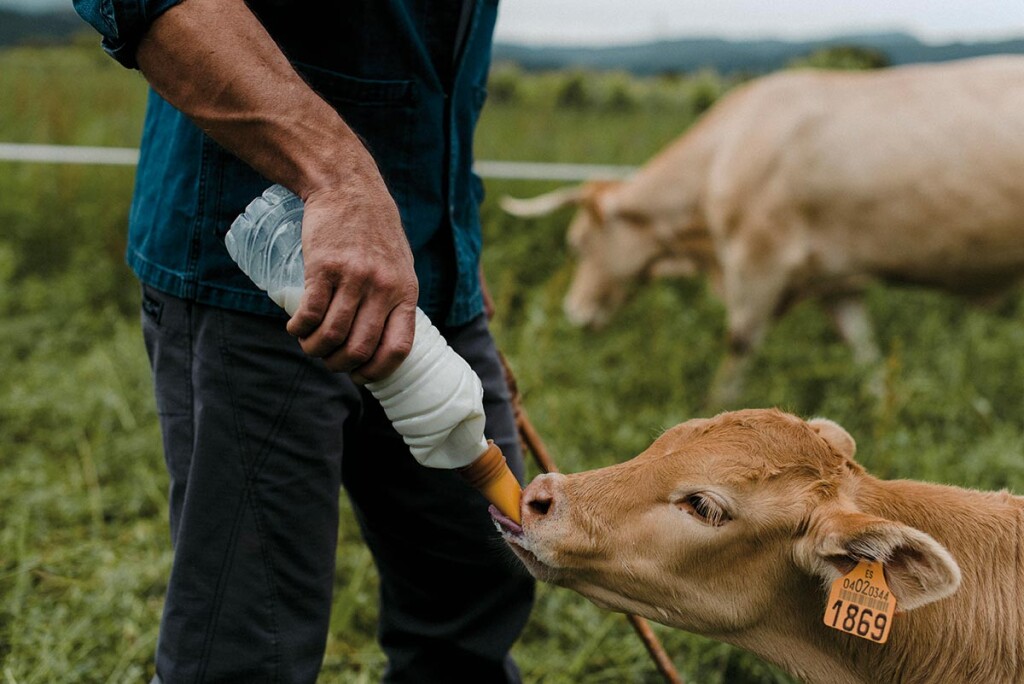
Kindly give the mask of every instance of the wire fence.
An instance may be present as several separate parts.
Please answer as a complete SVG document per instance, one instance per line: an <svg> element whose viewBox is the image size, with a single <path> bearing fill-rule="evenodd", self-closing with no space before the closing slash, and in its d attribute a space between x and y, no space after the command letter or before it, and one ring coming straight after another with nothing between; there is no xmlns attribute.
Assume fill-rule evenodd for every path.
<svg viewBox="0 0 1024 684"><path fill-rule="evenodd" d="M491 161L476 161L474 169L481 177L492 179L524 180L577 181L597 179L614 179L625 178L636 169L631 166L583 164ZM0 143L0 161L65 164L133 166L138 163L139 151L133 148Z"/></svg>

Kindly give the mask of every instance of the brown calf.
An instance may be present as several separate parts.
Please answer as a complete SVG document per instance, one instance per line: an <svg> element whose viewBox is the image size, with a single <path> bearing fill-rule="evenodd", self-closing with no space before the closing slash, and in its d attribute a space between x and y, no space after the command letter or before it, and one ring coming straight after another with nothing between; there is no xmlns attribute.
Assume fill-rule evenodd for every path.
<svg viewBox="0 0 1024 684"><path fill-rule="evenodd" d="M687 422L668 431L635 459L611 467L570 475L547 474L536 478L524 492L522 527L498 518L506 541L536 578L574 589L605 608L638 614L656 621L743 647L810 683L945 682L1011 683L1024 681L1024 497L908 481L882 481L871 476L853 460L855 442L841 427L823 418L807 421L773 410L747 410ZM828 587L862 560L879 560L898 605L887 644L876 644L825 626Z"/></svg>

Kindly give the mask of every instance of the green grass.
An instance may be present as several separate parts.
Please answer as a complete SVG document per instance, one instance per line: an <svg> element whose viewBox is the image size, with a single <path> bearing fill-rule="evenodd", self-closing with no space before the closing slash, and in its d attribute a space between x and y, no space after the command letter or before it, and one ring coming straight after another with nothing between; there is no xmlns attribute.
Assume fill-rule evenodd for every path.
<svg viewBox="0 0 1024 684"><path fill-rule="evenodd" d="M121 262L132 169L0 164L0 683L143 682L149 675L170 552L166 524L166 483L148 369L137 323L138 286ZM969 307L961 300L926 291L878 287L868 299L884 355L885 393L880 400L867 391L868 372L857 368L817 307L803 304L773 327L751 375L742 403L835 418L859 440L858 458L876 474L1024 492L1024 354L1024 300L1019 291L991 310ZM493 329L517 373L528 411L563 469L573 471L618 462L640 452L662 429L701 413L708 383L723 353L723 310L700 281L659 282L639 291L607 330L596 336L568 327L559 308L572 271L562 240L569 213L529 223L502 215L495 200L504 193L525 196L556 187L546 182L488 182L485 267L499 310ZM7 51L0 54L0 141L132 146L137 143L145 92L137 75L125 72L91 48ZM641 162L684 129L694 118L691 109L640 105L625 109L557 109L541 100L489 105L478 135L479 158L627 164ZM658 682L659 676L623 617L603 612L569 591L542 586L534 615L514 653L528 682ZM374 641L377 576L348 509L344 507L334 609L322 681L376 682L384 660ZM689 682L781 682L786 678L738 649L659 626L658 633Z"/></svg>

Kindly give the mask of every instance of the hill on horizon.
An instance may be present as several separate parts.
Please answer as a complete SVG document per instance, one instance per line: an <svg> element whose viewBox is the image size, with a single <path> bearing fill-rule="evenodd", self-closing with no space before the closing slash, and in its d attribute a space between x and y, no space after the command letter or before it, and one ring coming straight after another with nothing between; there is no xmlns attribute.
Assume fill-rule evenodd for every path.
<svg viewBox="0 0 1024 684"><path fill-rule="evenodd" d="M69 6L67 9L41 13L35 12L23 12L0 8L0 47L32 43L32 44L67 43L76 35L86 31L92 31L91 27L78 16Z"/></svg>
<svg viewBox="0 0 1024 684"><path fill-rule="evenodd" d="M524 46L501 43L495 45L493 57L495 62L514 63L527 71L573 68L596 70L624 70L639 75L650 75L711 69L724 74L741 72L754 73L772 71L783 67L793 60L823 49L841 46L856 46L881 51L893 65L913 63L943 61L995 54L1024 54L1024 38L966 43L926 44L911 34L900 32L853 34L813 40L793 41L774 39L734 40L707 37L670 39L632 45L565 47Z"/></svg>
<svg viewBox="0 0 1024 684"><path fill-rule="evenodd" d="M784 67L793 60L829 47L852 46L874 49L884 54L892 65L940 61L1003 53L1024 54L1024 37L997 41L959 42L928 44L908 33L896 31L845 35L812 40L750 39L734 40L708 37L671 39L637 44L608 46L530 46L498 42L494 48L493 59L494 63L514 63L528 71L553 70L572 68L607 71L620 70L642 75L689 72L709 68L723 74L768 72ZM47 12L25 12L0 8L0 47L29 43L38 44L65 44L78 35L93 35L98 44L100 38L70 8Z"/></svg>

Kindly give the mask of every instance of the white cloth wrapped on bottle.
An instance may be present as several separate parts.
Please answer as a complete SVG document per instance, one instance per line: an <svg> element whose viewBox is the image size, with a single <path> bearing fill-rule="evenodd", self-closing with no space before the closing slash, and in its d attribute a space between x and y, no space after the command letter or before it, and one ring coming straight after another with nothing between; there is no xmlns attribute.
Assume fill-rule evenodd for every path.
<svg viewBox="0 0 1024 684"><path fill-rule="evenodd" d="M453 351L425 314L417 307L414 341L409 355L390 377L365 385L380 403L418 462L427 467L449 469L464 467L477 459L487 448L484 430L483 390L479 378L466 361ZM233 223L225 239L230 256L258 287L267 291L272 300L292 315L298 309L304 285L301 239L302 202L297 196L276 184L256 198Z"/></svg>

